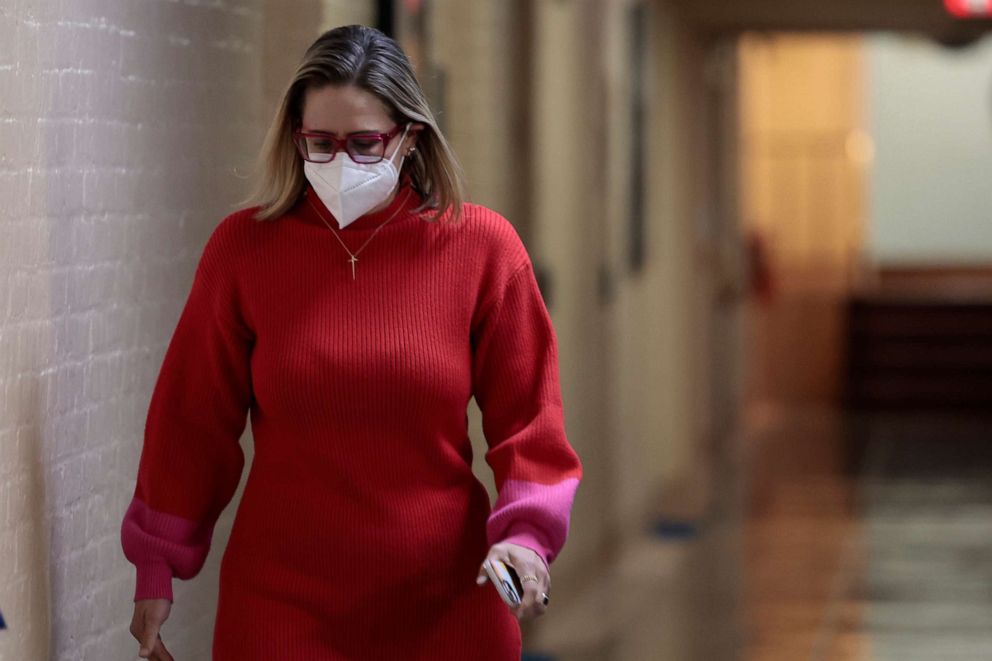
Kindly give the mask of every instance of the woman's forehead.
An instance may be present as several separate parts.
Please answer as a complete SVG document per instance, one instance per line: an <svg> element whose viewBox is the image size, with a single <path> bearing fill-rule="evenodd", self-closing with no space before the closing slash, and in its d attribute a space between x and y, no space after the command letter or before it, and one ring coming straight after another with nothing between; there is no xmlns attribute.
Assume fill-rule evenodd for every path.
<svg viewBox="0 0 992 661"><path fill-rule="evenodd" d="M372 93L352 85L345 86L327 86L309 89L305 95L302 120L304 130L329 132L339 134L344 134L362 131L386 131L393 127L394 122L382 101Z"/></svg>

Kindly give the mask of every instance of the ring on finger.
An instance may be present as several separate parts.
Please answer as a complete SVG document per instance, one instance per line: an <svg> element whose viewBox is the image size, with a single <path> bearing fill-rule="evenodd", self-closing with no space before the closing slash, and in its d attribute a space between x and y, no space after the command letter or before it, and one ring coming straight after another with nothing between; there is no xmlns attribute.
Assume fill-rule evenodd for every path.
<svg viewBox="0 0 992 661"><path fill-rule="evenodd" d="M520 578L522 584L523 583L529 581L539 582L539 580L537 576L533 575L526 575Z"/></svg>

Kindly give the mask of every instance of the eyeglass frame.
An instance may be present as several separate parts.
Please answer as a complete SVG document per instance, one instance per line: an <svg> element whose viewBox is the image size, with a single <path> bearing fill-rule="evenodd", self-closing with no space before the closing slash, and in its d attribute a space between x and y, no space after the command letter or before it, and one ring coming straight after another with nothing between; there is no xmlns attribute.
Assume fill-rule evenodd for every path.
<svg viewBox="0 0 992 661"><path fill-rule="evenodd" d="M298 128L292 132L293 142L301 156L306 161L316 163L328 163L334 160L338 152L344 150L353 162L361 164L374 164L386 159L386 152L389 142L405 127L409 126L412 122L398 124L388 132L358 132L339 139L330 133L317 131L304 131ZM347 142L353 138L375 138L383 142L383 154L375 161L358 161L347 147ZM317 161L306 157L305 150L300 143L298 138L319 137L329 140L332 144L333 149L330 159Z"/></svg>

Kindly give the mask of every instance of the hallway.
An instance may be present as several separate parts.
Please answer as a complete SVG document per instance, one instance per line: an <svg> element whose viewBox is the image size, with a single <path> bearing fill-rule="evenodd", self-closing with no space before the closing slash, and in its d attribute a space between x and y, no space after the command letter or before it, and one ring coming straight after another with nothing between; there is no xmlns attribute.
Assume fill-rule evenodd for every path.
<svg viewBox="0 0 992 661"><path fill-rule="evenodd" d="M956 17L938 0L570 0L273 0L13 1L0 10L0 92L0 188L8 202L0 212L0 553L0 661L112 661L135 658L130 626L137 573L122 551L121 522L133 495L154 385L210 237L229 213L242 206L252 178L304 182L289 132L278 130L285 94L307 46L328 29L349 24L375 25L404 49L466 181L466 200L502 215L525 247L555 335L565 428L584 469L561 554L553 560L554 603L546 617L523 624L524 661L992 660L992 210L991 1L986 19ZM203 571L175 583L178 607L162 632L177 660L209 659L222 563L247 480L246 471L231 503L200 522L216 525ZM464 421L473 452L459 450L495 505L499 498L490 445L502 442L473 394ZM842 411L840 402L863 407L961 405L966 399L986 420L915 413L858 420ZM317 300L341 302L334 287L356 284L344 258L314 292ZM285 152L282 177L255 171L269 135ZM368 272L390 272L381 234L361 256ZM503 294L484 295L481 282L462 307L481 320ZM464 262L423 253L451 283ZM387 285L361 301L395 316ZM254 428L229 442L255 462ZM313 244L346 249L320 224ZM413 340L377 353L412 357ZM424 401L419 387L385 405ZM463 360L474 351L471 332L460 345ZM267 286L242 288L245 301ZM260 259L247 278L272 265Z"/></svg>

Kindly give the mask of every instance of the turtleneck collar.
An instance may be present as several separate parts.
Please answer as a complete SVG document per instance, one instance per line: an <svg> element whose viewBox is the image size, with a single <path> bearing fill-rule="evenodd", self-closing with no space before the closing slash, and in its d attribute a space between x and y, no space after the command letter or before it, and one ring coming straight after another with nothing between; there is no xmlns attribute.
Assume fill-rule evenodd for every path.
<svg viewBox="0 0 992 661"><path fill-rule="evenodd" d="M388 204L381 209L367 213L354 220L342 229L316 193L308 181L301 197L299 208L299 217L306 222L324 226L322 218L338 232L357 232L365 230L373 230L395 214L389 224L389 226L411 216L411 211L422 203L422 198L412 186L412 181L408 175L403 175L396 192Z"/></svg>

